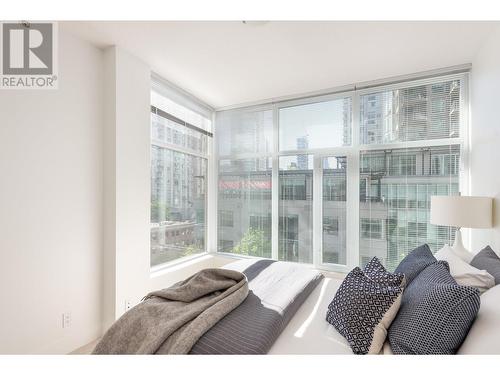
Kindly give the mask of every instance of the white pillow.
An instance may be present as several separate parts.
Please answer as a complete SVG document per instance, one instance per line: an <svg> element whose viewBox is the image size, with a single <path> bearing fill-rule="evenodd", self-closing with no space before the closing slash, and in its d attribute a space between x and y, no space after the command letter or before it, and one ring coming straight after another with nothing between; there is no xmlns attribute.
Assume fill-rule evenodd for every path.
<svg viewBox="0 0 500 375"><path fill-rule="evenodd" d="M482 293L489 289L495 285L495 278L485 270L480 270L467 263L458 256L457 256L449 245L446 245L435 254L436 259L447 261L449 265L451 275L459 285L476 287Z"/></svg>
<svg viewBox="0 0 500 375"><path fill-rule="evenodd" d="M477 317L472 326L468 334L460 348L457 354L500 354L500 293L500 284L481 295L481 305Z"/></svg>
<svg viewBox="0 0 500 375"><path fill-rule="evenodd" d="M453 253L467 263L470 264L474 256L471 252L466 249L458 247L459 248L452 248L450 247Z"/></svg>

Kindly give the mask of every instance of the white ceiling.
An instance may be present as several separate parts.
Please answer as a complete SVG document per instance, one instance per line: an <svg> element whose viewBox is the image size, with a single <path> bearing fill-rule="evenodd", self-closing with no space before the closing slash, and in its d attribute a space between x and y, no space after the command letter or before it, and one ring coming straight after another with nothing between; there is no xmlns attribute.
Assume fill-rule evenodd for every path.
<svg viewBox="0 0 500 375"><path fill-rule="evenodd" d="M167 22L62 22L61 27L103 48L112 45L118 45L145 61L157 73L215 108L308 92L339 86L466 63L470 63L483 42L498 24L483 22L308 22L301 21L279 22L252 22L245 24L239 21L225 22L194 22L171 21Z"/></svg>

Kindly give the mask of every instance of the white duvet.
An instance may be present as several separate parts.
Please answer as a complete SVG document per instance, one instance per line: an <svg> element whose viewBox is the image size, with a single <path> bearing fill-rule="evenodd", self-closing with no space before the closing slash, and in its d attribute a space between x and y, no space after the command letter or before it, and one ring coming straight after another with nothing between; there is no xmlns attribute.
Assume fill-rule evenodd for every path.
<svg viewBox="0 0 500 375"><path fill-rule="evenodd" d="M276 341L268 354L353 354L346 339L337 332L325 319L328 304L330 303L342 281L342 279L324 278L299 309L288 325ZM459 354L500 354L500 284L481 294L481 306L477 317L458 353ZM392 354L389 344L385 343L382 354Z"/></svg>
<svg viewBox="0 0 500 375"><path fill-rule="evenodd" d="M337 332L334 327L326 321L326 313L328 305L333 298L342 281L341 279L325 278L321 282L302 305L284 330L273 345L268 354L353 354L351 349L346 339Z"/></svg>

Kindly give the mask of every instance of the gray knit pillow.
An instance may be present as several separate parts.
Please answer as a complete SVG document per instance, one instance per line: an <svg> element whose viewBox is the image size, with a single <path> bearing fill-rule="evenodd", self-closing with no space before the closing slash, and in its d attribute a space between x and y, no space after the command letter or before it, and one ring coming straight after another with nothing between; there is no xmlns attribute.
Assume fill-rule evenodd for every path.
<svg viewBox="0 0 500 375"><path fill-rule="evenodd" d="M400 309L396 318L390 327L388 336L392 351L396 354L454 354L463 342L479 310L480 300L478 289L471 287L458 285L450 274L448 263L444 261L438 261L426 267L405 289Z"/></svg>
<svg viewBox="0 0 500 375"><path fill-rule="evenodd" d="M418 275L422 271L429 265L437 261L437 260L433 255L428 245L424 244L416 248L409 253L400 263L396 269L394 273L401 273L405 275L406 279L406 284L409 285Z"/></svg>
<svg viewBox="0 0 500 375"><path fill-rule="evenodd" d="M485 270L494 277L495 281L495 285L500 284L500 259L496 253L492 250L490 246L487 246L475 255L470 264L472 266L481 270Z"/></svg>

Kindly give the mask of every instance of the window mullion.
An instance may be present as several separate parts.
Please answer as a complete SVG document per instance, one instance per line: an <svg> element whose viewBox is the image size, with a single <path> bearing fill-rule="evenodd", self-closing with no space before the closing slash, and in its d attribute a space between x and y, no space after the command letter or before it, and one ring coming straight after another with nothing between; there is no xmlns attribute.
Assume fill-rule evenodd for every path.
<svg viewBox="0 0 500 375"><path fill-rule="evenodd" d="M352 140L353 152L348 155L347 160L347 188L346 219L347 223L346 228L346 242L347 264L348 268L356 267L359 263L359 221L360 208L359 205L359 188L360 184L359 163L360 156L359 152L360 122L360 107L359 92L354 92L352 100Z"/></svg>
<svg viewBox="0 0 500 375"><path fill-rule="evenodd" d="M471 193L470 176L470 143L469 132L470 110L470 103L469 99L470 89L469 73L467 73L460 79L460 113L462 114L460 118L460 138L463 140L461 145L460 156L460 160L458 173L459 179L459 191L461 195L468 195ZM472 241L471 229L466 228L461 231L463 236L463 240L467 248L471 249Z"/></svg>
<svg viewBox="0 0 500 375"><path fill-rule="evenodd" d="M210 253L216 253L218 250L218 153L217 146L213 138L210 138L208 144L208 173L207 200L206 205L207 213L206 230L207 237L206 250ZM212 122L215 128L215 113L212 117Z"/></svg>
<svg viewBox="0 0 500 375"><path fill-rule="evenodd" d="M272 259L278 260L279 256L279 198L279 159L278 155L279 151L279 123L278 108L274 106L273 111L273 146L272 153L273 151L272 162L272 232Z"/></svg>
<svg viewBox="0 0 500 375"><path fill-rule="evenodd" d="M315 154L313 165L313 245L313 265L318 268L322 262L322 246L323 242L322 233L323 204L322 183L322 157Z"/></svg>

